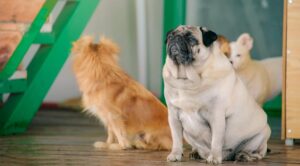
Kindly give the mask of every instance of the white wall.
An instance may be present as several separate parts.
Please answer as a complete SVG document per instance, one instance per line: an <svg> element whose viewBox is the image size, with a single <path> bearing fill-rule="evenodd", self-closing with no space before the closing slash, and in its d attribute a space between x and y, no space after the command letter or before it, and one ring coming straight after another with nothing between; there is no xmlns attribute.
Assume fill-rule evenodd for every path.
<svg viewBox="0 0 300 166"><path fill-rule="evenodd" d="M163 36L162 38L163 20L163 1L161 0L146 0L147 10L147 22L147 37L148 49L147 47L148 57L148 89L149 89L157 95L160 96L160 92L162 80L161 72L162 64L161 65L162 61L161 59L162 55L162 44Z"/></svg>
<svg viewBox="0 0 300 166"><path fill-rule="evenodd" d="M98 40L100 35L104 35L107 37L111 38L121 46L120 64L125 71L135 79L138 79L136 38L136 25L135 4L135 0L101 0L100 4L97 8L94 14L86 28L83 34L93 35ZM160 70L161 66L161 49L162 39L161 35L162 31L162 0L146 0L146 15L147 19L146 23L147 29L147 39L148 46L147 50L148 54L148 88L156 94L160 94L161 74ZM76 82L71 69L72 60L71 62L72 57L70 56L60 73L50 90L45 100L47 102L60 102L67 99L80 96Z"/></svg>

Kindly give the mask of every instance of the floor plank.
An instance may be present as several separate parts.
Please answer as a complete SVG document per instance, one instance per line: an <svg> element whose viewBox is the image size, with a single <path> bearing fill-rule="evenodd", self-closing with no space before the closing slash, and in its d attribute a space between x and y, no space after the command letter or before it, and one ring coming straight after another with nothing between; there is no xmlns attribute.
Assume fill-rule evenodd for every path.
<svg viewBox="0 0 300 166"><path fill-rule="evenodd" d="M151 165L160 166L166 165L171 166L176 166L180 165L191 166L198 165L196 166L206 165L204 161L193 161L188 159L189 148L185 148L184 161L180 163L170 163L166 162L166 157L169 152L165 151L152 151L138 150L116 151L104 151L93 148L92 144L96 141L101 140L105 140L106 136L105 131L99 122L95 119L87 116L77 111L65 110L43 110L38 112L27 132L23 134L0 137L0 165L87 165L113 165L120 166L122 165L137 166ZM275 165L300 165L300 147L298 144L292 147L288 147L284 146L283 142L279 140L278 119L270 119L273 130L272 138L270 142L271 153L264 159L260 162L242 163L225 162L221 165Z"/></svg>

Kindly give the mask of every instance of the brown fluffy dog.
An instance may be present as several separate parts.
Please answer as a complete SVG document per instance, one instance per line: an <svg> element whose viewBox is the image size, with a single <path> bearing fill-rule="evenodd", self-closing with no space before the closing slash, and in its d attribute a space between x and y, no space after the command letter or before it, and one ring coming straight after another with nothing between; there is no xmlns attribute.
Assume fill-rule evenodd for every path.
<svg viewBox="0 0 300 166"><path fill-rule="evenodd" d="M93 145L98 148L119 149L126 149L131 148L148 149L165 150L170 149L172 144L171 135L168 123L167 109L160 101L140 84L128 76L119 66L117 62L119 49L117 45L108 39L102 38L98 44L93 44L93 37L85 36L74 43L72 51L75 54L73 67L78 83L80 90L83 94L83 104L87 112L95 116L101 120L107 129L108 137L106 143L102 142L97 142Z"/></svg>

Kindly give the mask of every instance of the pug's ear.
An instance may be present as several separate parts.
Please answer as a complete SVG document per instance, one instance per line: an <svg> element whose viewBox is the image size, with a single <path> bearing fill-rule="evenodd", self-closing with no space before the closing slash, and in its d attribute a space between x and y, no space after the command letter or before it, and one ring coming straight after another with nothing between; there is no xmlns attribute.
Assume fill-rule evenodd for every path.
<svg viewBox="0 0 300 166"><path fill-rule="evenodd" d="M251 34L246 33L242 33L244 34L241 34L237 40L237 44L238 43L243 46L244 46L249 50L251 50L253 46L253 40L251 36L249 35Z"/></svg>
<svg viewBox="0 0 300 166"><path fill-rule="evenodd" d="M207 47L209 47L213 42L217 40L217 34L214 32L209 30L203 29L205 28L200 27L200 31L202 32L202 36L203 44Z"/></svg>

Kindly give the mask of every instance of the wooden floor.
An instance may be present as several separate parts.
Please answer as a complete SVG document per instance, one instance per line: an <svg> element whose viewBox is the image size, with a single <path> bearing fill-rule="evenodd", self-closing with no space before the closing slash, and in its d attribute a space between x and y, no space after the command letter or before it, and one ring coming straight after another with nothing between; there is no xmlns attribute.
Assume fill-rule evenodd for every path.
<svg viewBox="0 0 300 166"><path fill-rule="evenodd" d="M94 141L101 140L105 140L105 133L103 129L96 120L76 111L58 110L43 110L38 112L27 132L23 134L11 136L0 137L0 165L6 166L7 165L83 165L87 166L91 165L118 166L124 165L129 166L138 166L149 165L156 166L171 165L180 166L205 165L205 161L192 161L188 159L188 150L185 151L184 157L184 161L180 163L170 163L166 162L166 157L169 152L163 151L149 151L139 150L117 151L103 151L94 149L92 145ZM287 147L277 138L279 134L273 134L273 138L270 142L270 147L272 151L265 159L259 162L245 163L240 163L226 162L222 165L296 165L300 165L300 146L296 145L292 147Z"/></svg>

